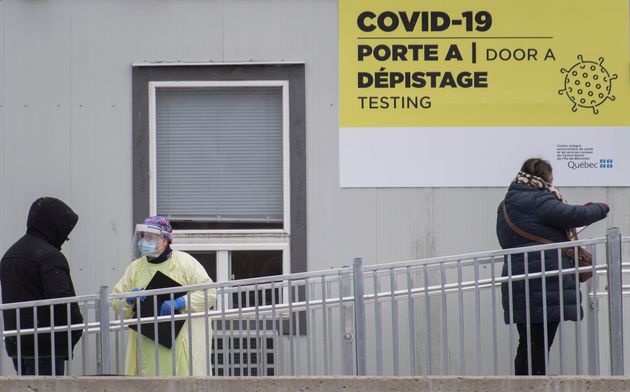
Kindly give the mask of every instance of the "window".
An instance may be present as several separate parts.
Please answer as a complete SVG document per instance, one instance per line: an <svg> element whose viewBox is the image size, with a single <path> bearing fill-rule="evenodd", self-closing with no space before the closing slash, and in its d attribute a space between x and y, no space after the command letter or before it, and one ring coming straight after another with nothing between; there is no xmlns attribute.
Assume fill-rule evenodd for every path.
<svg viewBox="0 0 630 392"><path fill-rule="evenodd" d="M288 133L285 128L287 82L265 82L252 86L252 82L161 83L151 83L151 92L155 100L155 125L151 127L152 143L155 148L155 169L151 173L151 211L169 218L176 229L283 229L289 210L282 202L288 199L288 164L283 147L289 143L284 140Z"/></svg>
<svg viewBox="0 0 630 392"><path fill-rule="evenodd" d="M134 224L149 215L158 214L168 216L174 227L173 248L187 251L197 258L215 281L306 271L306 189L304 65L300 63L248 64L136 64L133 68L133 204ZM238 298L229 298L230 303L238 302ZM241 303L253 298L240 298Z"/></svg>

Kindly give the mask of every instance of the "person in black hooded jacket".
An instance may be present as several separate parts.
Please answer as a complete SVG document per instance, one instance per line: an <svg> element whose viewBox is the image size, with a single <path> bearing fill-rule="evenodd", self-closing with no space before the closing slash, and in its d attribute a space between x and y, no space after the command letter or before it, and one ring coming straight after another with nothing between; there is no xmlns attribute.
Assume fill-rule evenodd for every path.
<svg viewBox="0 0 630 392"><path fill-rule="evenodd" d="M2 288L2 300L4 304L10 303L68 297L75 297L75 293L67 260L60 250L78 220L78 215L62 201L51 197L41 197L33 203L28 214L26 234L8 249L0 263L0 281ZM37 354L33 334L21 336L19 342L15 336L5 338L5 345L8 355L12 358L16 371L24 375L36 375L36 359L38 364L37 375L52 375L54 362L54 375L63 375L65 371L65 360L71 359L72 353L69 349L67 304L53 306L54 326L60 329L55 333L53 346L50 333L38 333ZM19 329L34 328L34 312L33 307L20 308ZM51 323L50 306L38 306L37 311L37 328L49 327ZM4 330L17 330L17 312L13 310L4 310ZM77 302L70 305L70 320L72 324L81 324L83 320ZM80 340L82 330L71 331L71 348ZM18 364L18 353L21 360Z"/></svg>
<svg viewBox="0 0 630 392"><path fill-rule="evenodd" d="M540 158L532 158L525 161L498 208L496 229L499 242L503 249L540 245L531 239L525 238L511 228L506 216L516 228L526 233L555 242L564 242L577 239L575 228L588 225L606 217L610 207L604 203L588 203L584 205L572 205L567 203L553 186L553 175L550 163ZM575 294L578 283L573 272L566 272L560 280L557 276L546 277L544 291L541 278L525 280L516 280L501 285L505 324L516 323L519 334L519 344L514 362L516 375L546 375L546 358L561 320L579 321L583 315L580 296ZM523 254L515 254L510 257L505 256L502 276L514 276L542 272L541 252L529 252L526 260ZM557 250L544 251L544 272L557 271L560 263ZM574 261L562 252L560 260L563 269L574 269ZM527 345L528 328L531 346ZM545 328L547 333L547 347L545 347ZM528 357L529 350L531 359L531 369Z"/></svg>

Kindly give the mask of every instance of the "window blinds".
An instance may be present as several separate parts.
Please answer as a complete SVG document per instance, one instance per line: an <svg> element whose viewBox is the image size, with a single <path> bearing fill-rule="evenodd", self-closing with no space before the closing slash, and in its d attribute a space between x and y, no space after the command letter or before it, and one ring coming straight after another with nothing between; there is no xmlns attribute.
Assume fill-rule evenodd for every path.
<svg viewBox="0 0 630 392"><path fill-rule="evenodd" d="M282 89L278 87L205 87L201 88L158 88L156 94L156 188L157 212L174 220L187 220L217 222L281 222L283 218L283 170Z"/></svg>

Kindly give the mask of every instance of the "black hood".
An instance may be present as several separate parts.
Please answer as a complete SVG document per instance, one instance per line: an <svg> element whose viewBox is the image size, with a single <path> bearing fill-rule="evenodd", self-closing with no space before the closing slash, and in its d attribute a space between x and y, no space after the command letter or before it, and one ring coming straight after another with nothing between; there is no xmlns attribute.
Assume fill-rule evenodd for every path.
<svg viewBox="0 0 630 392"><path fill-rule="evenodd" d="M67 205L62 201L58 199L50 197L43 197L36 200L32 205L29 211L27 222L27 232L37 232L44 236L52 245L59 249L66 240L68 236L78 221L78 215Z"/></svg>

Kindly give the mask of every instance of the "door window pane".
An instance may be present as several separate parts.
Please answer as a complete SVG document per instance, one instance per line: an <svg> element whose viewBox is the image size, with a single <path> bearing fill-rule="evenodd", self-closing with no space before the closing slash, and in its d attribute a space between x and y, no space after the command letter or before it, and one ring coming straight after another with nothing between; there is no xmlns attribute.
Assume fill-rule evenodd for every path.
<svg viewBox="0 0 630 392"><path fill-rule="evenodd" d="M215 251L186 251L191 255L200 262L210 277L214 281L212 282L217 282L217 269L216 265L217 255Z"/></svg>
<svg viewBox="0 0 630 392"><path fill-rule="evenodd" d="M269 251L231 251L231 271L234 280L252 278L275 275L282 275L282 251L271 250ZM270 305L274 299L276 304L282 302L280 291L277 287L275 290L275 298L271 289L262 289L258 290L258 305ZM233 306L238 307L239 305L244 307L256 305L256 298L253 291L241 294L240 303L238 295L233 295Z"/></svg>

